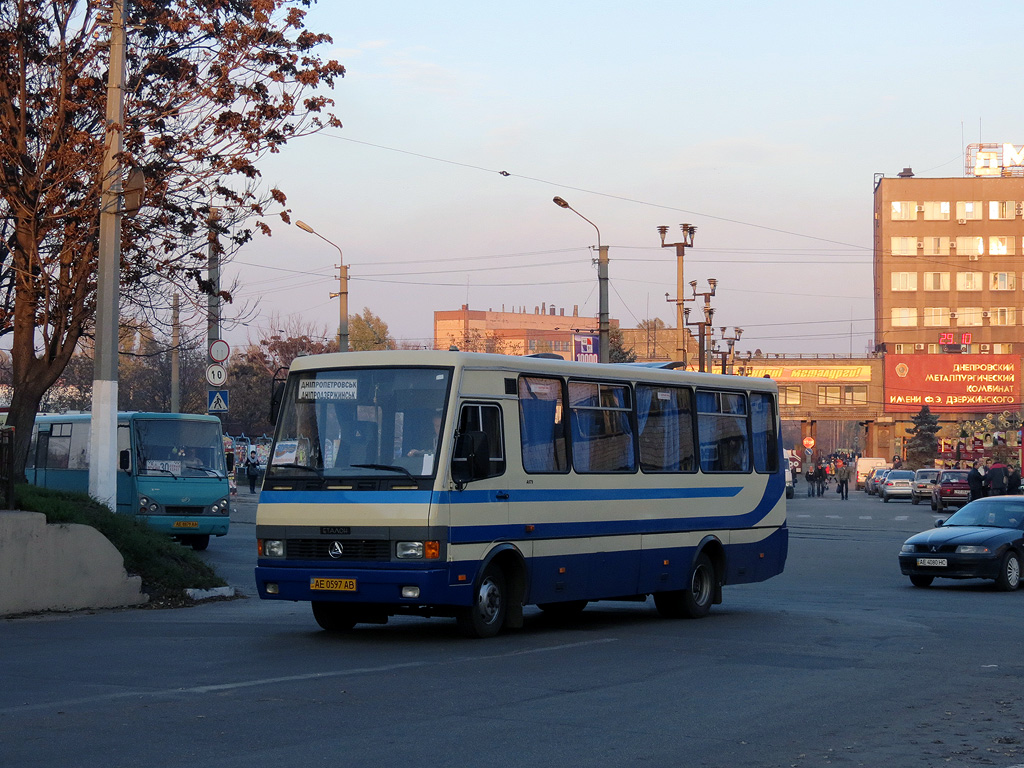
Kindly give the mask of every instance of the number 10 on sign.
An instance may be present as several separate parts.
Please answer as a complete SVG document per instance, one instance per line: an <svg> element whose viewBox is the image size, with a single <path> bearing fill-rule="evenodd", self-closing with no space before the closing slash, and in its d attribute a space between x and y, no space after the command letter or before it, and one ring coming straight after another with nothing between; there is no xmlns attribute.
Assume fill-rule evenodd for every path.
<svg viewBox="0 0 1024 768"><path fill-rule="evenodd" d="M212 386L219 386L225 384L227 377L227 373L225 367L219 364L210 364L206 370L206 381Z"/></svg>

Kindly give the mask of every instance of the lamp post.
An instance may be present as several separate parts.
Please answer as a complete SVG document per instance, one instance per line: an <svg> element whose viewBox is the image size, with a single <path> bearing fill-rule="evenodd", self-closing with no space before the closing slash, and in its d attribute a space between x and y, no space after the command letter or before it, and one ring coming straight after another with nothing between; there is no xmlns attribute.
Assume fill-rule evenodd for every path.
<svg viewBox="0 0 1024 768"><path fill-rule="evenodd" d="M676 352L685 369L687 360L686 343L686 334L684 324L683 302L687 300L683 298L684 255L686 247L692 247L695 233L696 227L686 223L679 225L684 237L681 242L673 243L665 243L668 226L657 226L661 241L662 247L675 247L677 259L677 294L675 299L669 299L666 294L667 301L676 304Z"/></svg>
<svg viewBox="0 0 1024 768"><path fill-rule="evenodd" d="M344 264L342 250L338 245L325 237L303 221L299 220L295 223L299 228L320 238L337 249L339 254L339 263L337 267L339 271L339 293L329 293L330 298L340 297L340 301L338 338L339 346L339 352L347 352L349 348L348 315L348 267Z"/></svg>
<svg viewBox="0 0 1024 768"><path fill-rule="evenodd" d="M572 211L593 226L597 232L599 257L598 262L599 297L599 362L605 363L609 362L609 332L608 289L608 247L601 244L600 230L595 224L570 206L563 198L556 196L552 200L558 206Z"/></svg>
<svg viewBox="0 0 1024 768"><path fill-rule="evenodd" d="M734 353L735 345L740 339L743 332L743 328L733 327L733 336L726 336L726 327L720 327L721 337L728 345L727 352L723 352L722 369L722 373L733 373L732 369L734 358Z"/></svg>

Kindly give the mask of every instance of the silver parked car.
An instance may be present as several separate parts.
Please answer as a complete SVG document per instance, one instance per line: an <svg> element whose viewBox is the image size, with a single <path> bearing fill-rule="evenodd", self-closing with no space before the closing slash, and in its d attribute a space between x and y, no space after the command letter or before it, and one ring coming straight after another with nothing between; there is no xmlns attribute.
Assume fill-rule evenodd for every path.
<svg viewBox="0 0 1024 768"><path fill-rule="evenodd" d="M914 479L915 472L911 470L894 469L889 471L885 478L879 485L879 495L884 502L888 502L892 498L903 498L910 499L912 496L912 491L911 484Z"/></svg>

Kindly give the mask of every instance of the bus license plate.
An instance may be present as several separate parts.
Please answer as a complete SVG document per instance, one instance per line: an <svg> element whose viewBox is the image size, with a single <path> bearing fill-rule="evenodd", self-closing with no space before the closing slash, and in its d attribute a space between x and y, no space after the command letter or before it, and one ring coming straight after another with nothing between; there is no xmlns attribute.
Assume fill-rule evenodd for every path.
<svg viewBox="0 0 1024 768"><path fill-rule="evenodd" d="M917 565L920 567L947 567L947 559L941 558L917 558Z"/></svg>
<svg viewBox="0 0 1024 768"><path fill-rule="evenodd" d="M340 591L356 591L356 579L320 578L313 577L310 581L310 590Z"/></svg>
<svg viewBox="0 0 1024 768"><path fill-rule="evenodd" d="M173 527L178 528L198 528L199 526L198 521L176 521L173 523Z"/></svg>

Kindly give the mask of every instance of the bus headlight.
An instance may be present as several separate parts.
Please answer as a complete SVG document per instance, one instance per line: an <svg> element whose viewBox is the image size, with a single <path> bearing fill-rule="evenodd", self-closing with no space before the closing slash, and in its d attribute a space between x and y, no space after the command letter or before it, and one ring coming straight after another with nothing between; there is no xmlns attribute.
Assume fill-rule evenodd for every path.
<svg viewBox="0 0 1024 768"><path fill-rule="evenodd" d="M396 549L396 556L400 559L423 559L424 547L423 542L397 542Z"/></svg>
<svg viewBox="0 0 1024 768"><path fill-rule="evenodd" d="M212 514L228 514L229 510L229 501L227 497L225 497L212 504L210 510Z"/></svg>
<svg viewBox="0 0 1024 768"><path fill-rule="evenodd" d="M266 557L283 558L285 554L284 540L258 540L258 552L259 556Z"/></svg>

